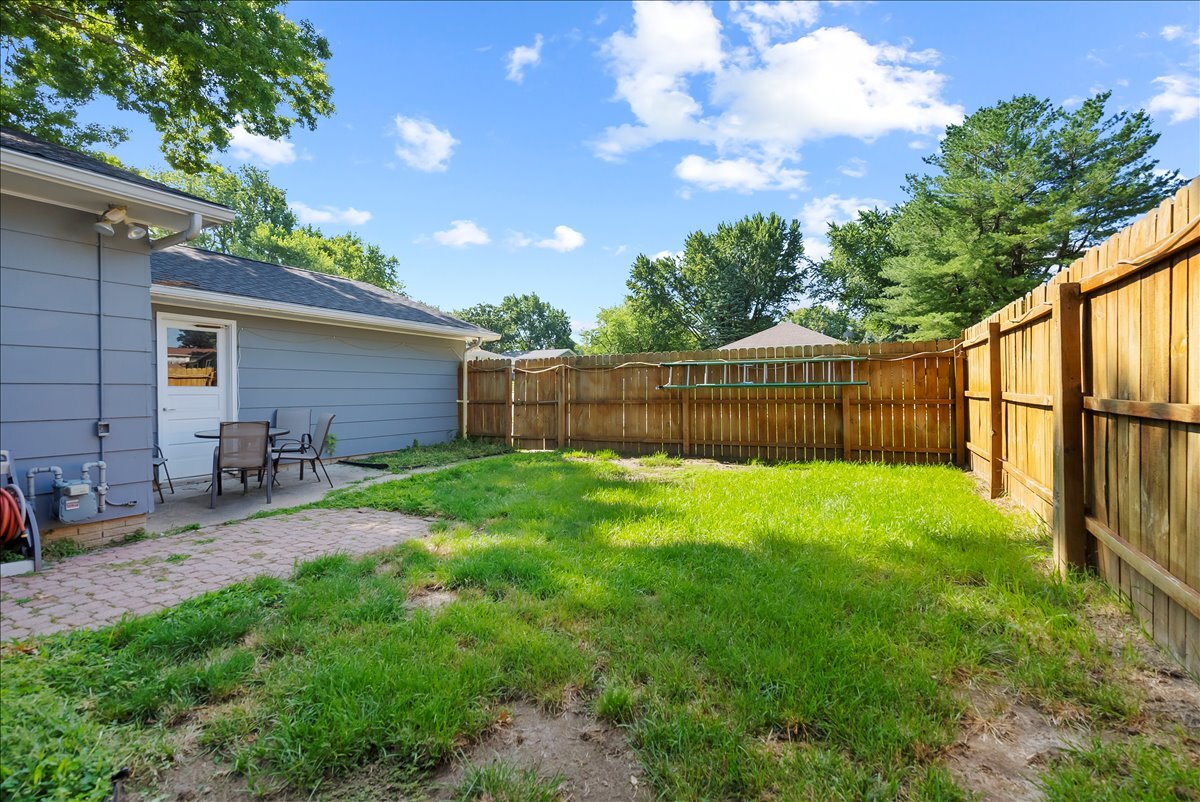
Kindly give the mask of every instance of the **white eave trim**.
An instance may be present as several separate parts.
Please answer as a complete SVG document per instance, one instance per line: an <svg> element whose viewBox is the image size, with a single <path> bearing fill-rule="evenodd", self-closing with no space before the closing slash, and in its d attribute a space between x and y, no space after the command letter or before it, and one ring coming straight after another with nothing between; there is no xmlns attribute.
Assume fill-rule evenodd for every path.
<svg viewBox="0 0 1200 802"><path fill-rule="evenodd" d="M164 304L185 305L192 308L216 311L232 311L247 314L376 330L386 330L409 334L459 340L488 342L500 339L501 335L491 332L477 330L469 331L454 327L400 320L378 316L233 295L222 293L156 284L152 284L150 293L152 302Z"/></svg>
<svg viewBox="0 0 1200 802"><path fill-rule="evenodd" d="M105 175L18 151L4 148L0 167L7 171L11 171L66 186L87 189L176 213L185 214L199 213L203 216L206 226L232 222L237 215L234 211L220 205L149 187L111 176Z"/></svg>

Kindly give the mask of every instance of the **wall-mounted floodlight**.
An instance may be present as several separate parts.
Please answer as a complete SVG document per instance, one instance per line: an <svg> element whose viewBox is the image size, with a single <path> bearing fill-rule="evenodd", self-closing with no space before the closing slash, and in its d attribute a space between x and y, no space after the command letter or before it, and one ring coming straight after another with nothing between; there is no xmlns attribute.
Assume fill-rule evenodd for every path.
<svg viewBox="0 0 1200 802"><path fill-rule="evenodd" d="M112 224L121 222L125 220L127 213L127 208L123 206L110 205L97 222L93 224L93 230L102 235L109 237L113 236L115 232Z"/></svg>
<svg viewBox="0 0 1200 802"><path fill-rule="evenodd" d="M131 240L139 240L147 236L147 229L134 223L127 228L127 237Z"/></svg>

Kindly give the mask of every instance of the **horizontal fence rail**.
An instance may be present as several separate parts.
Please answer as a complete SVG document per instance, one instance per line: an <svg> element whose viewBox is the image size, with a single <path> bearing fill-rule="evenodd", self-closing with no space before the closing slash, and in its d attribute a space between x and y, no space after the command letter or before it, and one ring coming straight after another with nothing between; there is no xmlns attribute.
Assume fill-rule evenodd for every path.
<svg viewBox="0 0 1200 802"><path fill-rule="evenodd" d="M1143 218L1095 248L1043 285L963 333L968 465L990 483L992 496L1006 494L1052 525L1058 565L1094 568L1128 599L1150 633L1192 672L1200 672L1200 181L1196 179Z"/></svg>
<svg viewBox="0 0 1200 802"><path fill-rule="evenodd" d="M914 343L775 348L572 357L522 361L484 360L472 362L468 367L467 430L471 436L501 440L522 448L610 449L629 454L664 453L721 459L778 461L836 459L900 462L963 462L962 409L956 390L959 372L953 340Z"/></svg>

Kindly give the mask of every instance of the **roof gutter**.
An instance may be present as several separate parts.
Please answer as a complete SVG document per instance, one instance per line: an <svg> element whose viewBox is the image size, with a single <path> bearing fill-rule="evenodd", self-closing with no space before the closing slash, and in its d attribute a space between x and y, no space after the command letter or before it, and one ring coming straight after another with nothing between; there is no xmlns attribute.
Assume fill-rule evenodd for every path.
<svg viewBox="0 0 1200 802"><path fill-rule="evenodd" d="M201 213L214 224L232 223L236 216L236 211L212 202L182 196L168 191L142 185L112 176L96 173L77 167L7 148L3 148L3 169L65 186L81 187L173 212Z"/></svg>
<svg viewBox="0 0 1200 802"><path fill-rule="evenodd" d="M477 340L490 342L500 339L501 335L481 329L465 330L457 327L400 320L380 316L322 308L167 285L151 284L151 301L162 304L173 304L214 311L232 311L258 316L340 325L349 327L376 330L381 329L415 335L467 341Z"/></svg>
<svg viewBox="0 0 1200 802"><path fill-rule="evenodd" d="M190 241L199 235L203 227L203 217L200 213L194 212L190 215L189 227L184 230L155 240L151 240L149 244L152 251L157 251L185 242Z"/></svg>

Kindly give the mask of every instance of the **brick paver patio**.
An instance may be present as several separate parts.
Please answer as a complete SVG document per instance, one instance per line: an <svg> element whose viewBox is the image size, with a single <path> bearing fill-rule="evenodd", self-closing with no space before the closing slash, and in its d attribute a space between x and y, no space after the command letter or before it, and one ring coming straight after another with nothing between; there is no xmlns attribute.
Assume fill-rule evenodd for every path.
<svg viewBox="0 0 1200 802"><path fill-rule="evenodd" d="M0 639L9 640L74 628L91 628L114 622L126 613L141 614L168 607L187 599L259 575L289 576L296 563L331 553L363 554L428 534L429 520L401 514L371 510L311 510L282 516L247 521L105 549L52 564L42 573L5 578L0 586Z"/></svg>

